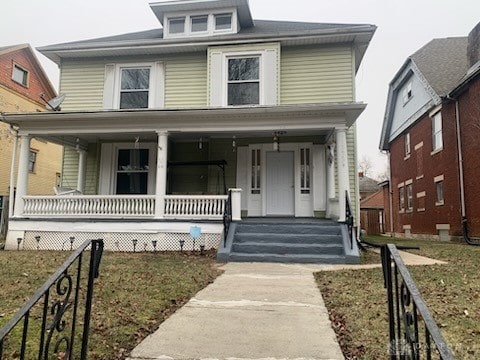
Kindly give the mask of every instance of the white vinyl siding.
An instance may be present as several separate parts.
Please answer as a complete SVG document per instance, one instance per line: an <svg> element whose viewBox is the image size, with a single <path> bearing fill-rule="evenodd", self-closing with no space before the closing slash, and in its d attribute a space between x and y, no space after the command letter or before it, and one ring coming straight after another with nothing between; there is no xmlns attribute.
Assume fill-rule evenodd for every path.
<svg viewBox="0 0 480 360"><path fill-rule="evenodd" d="M281 85L281 92L280 104L292 104L332 102L346 102L354 100L354 81L353 54L350 47L292 47L282 48L281 59L281 77L280 81Z"/></svg>
<svg viewBox="0 0 480 360"><path fill-rule="evenodd" d="M99 110L103 108L104 77L105 69L105 62L75 61L63 61L60 76L60 92L67 95L62 105L62 110L66 111L85 110Z"/></svg>
<svg viewBox="0 0 480 360"><path fill-rule="evenodd" d="M207 57L205 53L199 54L191 54L180 56L165 58L165 107L170 108L207 107Z"/></svg>

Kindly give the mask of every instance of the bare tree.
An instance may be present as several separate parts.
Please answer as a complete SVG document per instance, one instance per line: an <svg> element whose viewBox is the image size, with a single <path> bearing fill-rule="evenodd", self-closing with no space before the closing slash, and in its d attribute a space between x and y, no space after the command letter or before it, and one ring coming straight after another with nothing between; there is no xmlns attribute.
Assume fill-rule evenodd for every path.
<svg viewBox="0 0 480 360"><path fill-rule="evenodd" d="M368 176L373 166L371 159L367 155L363 155L362 158L358 164L358 167L359 171L363 173L363 176Z"/></svg>

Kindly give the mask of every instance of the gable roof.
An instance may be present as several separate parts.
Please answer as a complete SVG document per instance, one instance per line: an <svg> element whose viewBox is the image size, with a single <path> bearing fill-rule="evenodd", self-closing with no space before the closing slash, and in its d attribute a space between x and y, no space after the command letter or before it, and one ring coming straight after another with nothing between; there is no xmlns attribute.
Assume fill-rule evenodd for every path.
<svg viewBox="0 0 480 360"><path fill-rule="evenodd" d="M366 24L340 24L259 20L254 20L254 26L242 28L238 33L213 36L176 38L163 38L163 29L157 29L100 38L50 45L38 48L41 53L59 65L62 58L80 58L84 57L132 55L149 55L193 51L201 51L206 50L208 46L236 44L246 44L261 41L279 41L284 45L298 45L344 43L354 43L356 52L356 67L358 68L377 26Z"/></svg>
<svg viewBox="0 0 480 360"><path fill-rule="evenodd" d="M384 207L384 194L383 190L380 190L370 195L364 199L360 201L360 208L363 209L383 209Z"/></svg>
<svg viewBox="0 0 480 360"><path fill-rule="evenodd" d="M39 61L32 48L29 44L18 44L14 45L0 47L0 56L4 56L21 50L25 51L30 58L35 71L39 78L49 98L56 97L57 93L46 73Z"/></svg>
<svg viewBox="0 0 480 360"><path fill-rule="evenodd" d="M389 89L379 148L382 150L389 150L390 136L396 97L399 96L398 89L402 84L402 79L404 79L413 72L417 75L427 91L432 97L431 106L439 104L457 85L468 69L468 60L467 55L468 37L451 37L447 38L433 39L407 58L402 66L389 84ZM413 122L422 116L428 109L426 105L424 109L419 109L412 121Z"/></svg>

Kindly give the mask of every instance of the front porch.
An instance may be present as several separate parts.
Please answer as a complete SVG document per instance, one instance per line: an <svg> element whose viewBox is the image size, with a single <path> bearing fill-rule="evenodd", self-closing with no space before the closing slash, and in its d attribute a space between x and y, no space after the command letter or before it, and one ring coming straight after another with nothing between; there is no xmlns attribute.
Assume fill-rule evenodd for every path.
<svg viewBox="0 0 480 360"><path fill-rule="evenodd" d="M364 106L332 105L327 109L323 106L262 107L254 109L150 110L10 115L6 119L17 128L20 145L18 174L16 178L16 198L11 214L7 248L19 248L17 239L22 238L22 248L36 236L62 237L73 228L78 237L97 235L104 238L111 234L129 234L123 248L133 250L133 239L143 243L144 250L176 249L179 244L160 246L163 241L156 235L177 234L188 237L190 226L200 226L205 234L216 234L211 247L218 247L221 238L227 199L226 189L232 189L232 219L237 222L246 217L318 217L343 221L345 217L345 198L337 195L347 191L356 202L350 179L352 156L347 144L348 128ZM71 190L55 195L27 195L30 139L34 137L43 138L65 145L62 186ZM144 242L138 240L138 234L146 234ZM110 250L120 247L114 240Z"/></svg>

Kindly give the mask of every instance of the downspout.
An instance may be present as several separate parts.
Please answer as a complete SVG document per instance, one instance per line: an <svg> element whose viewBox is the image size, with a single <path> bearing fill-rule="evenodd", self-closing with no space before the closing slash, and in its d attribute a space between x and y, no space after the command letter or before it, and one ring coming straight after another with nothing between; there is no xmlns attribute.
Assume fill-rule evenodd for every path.
<svg viewBox="0 0 480 360"><path fill-rule="evenodd" d="M460 191L462 227L462 232L464 241L468 243L467 244L475 246L480 246L480 243L476 242L472 240L468 237L468 226L466 214L465 197L464 180L463 161L462 148L460 128L460 121L459 104L458 99L447 97L447 99L455 101L455 118L456 124L457 146L458 151L459 173Z"/></svg>
<svg viewBox="0 0 480 360"><path fill-rule="evenodd" d="M394 237L394 233L393 214L393 198L392 177L391 155L390 151L387 151L388 161L390 173L389 176L390 177L389 182L389 190L388 188L389 194L389 205L390 235L392 237Z"/></svg>

